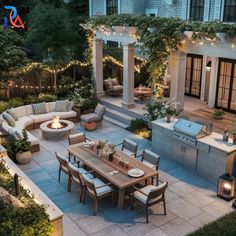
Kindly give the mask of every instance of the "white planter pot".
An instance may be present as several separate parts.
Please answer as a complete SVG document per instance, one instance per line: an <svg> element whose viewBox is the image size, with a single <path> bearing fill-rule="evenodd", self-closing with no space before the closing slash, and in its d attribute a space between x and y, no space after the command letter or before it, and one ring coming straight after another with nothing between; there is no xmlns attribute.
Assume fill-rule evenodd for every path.
<svg viewBox="0 0 236 236"><path fill-rule="evenodd" d="M31 151L28 151L24 152L18 152L16 155L16 159L19 164L24 164L29 163L32 159L32 155Z"/></svg>

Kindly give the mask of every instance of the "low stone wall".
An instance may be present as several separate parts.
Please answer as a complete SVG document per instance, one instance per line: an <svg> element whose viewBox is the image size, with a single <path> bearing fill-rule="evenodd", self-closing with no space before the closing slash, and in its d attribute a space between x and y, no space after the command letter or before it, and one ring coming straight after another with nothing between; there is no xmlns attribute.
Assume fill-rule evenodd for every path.
<svg viewBox="0 0 236 236"><path fill-rule="evenodd" d="M29 178L9 157L5 156L4 159L6 163L6 166L9 168L8 171L13 177L16 172L21 178L20 184L27 190L29 190L29 195L34 196L34 201L38 204L47 206L46 211L49 216L49 219L51 223L54 227L54 231L53 236L63 236L63 212L45 195Z"/></svg>

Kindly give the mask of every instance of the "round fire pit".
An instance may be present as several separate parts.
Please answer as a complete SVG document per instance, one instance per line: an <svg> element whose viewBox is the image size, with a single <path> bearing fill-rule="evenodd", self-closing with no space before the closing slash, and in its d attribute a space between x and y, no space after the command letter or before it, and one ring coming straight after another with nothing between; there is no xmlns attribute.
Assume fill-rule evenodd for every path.
<svg viewBox="0 0 236 236"><path fill-rule="evenodd" d="M71 133L74 127L74 123L70 121L66 120L60 120L60 124L61 126L57 128L53 126L53 122L52 120L44 122L40 126L40 128L42 132L42 137L47 140L59 140L68 138L68 137Z"/></svg>

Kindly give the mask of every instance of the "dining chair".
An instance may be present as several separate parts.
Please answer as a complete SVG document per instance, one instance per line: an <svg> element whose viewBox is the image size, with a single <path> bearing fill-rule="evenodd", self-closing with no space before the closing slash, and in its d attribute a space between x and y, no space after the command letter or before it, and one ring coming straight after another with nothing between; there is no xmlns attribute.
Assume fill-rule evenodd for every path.
<svg viewBox="0 0 236 236"><path fill-rule="evenodd" d="M145 149L141 155L141 160L143 163L144 164L152 168L157 170L158 172L160 160L160 156L157 154L150 151L146 149Z"/></svg>
<svg viewBox="0 0 236 236"><path fill-rule="evenodd" d="M115 145L117 146L122 145L121 148L122 151L126 154L130 156L134 156L136 158L137 156L138 144L137 144L134 142L128 139L124 139L122 143Z"/></svg>
<svg viewBox="0 0 236 236"><path fill-rule="evenodd" d="M68 166L67 162L68 164L68 159L62 155L57 152L55 152L56 157L59 163L59 167L58 180L60 183L61 171L62 171L69 177L69 173ZM68 177L68 192L69 190L69 179Z"/></svg>
<svg viewBox="0 0 236 236"><path fill-rule="evenodd" d="M71 192L71 186L72 182L74 182L79 185L80 189L80 202L81 202L83 198L83 194L85 186L85 184L82 177L82 174L87 173L89 172L85 169L81 167L77 167L72 164L73 163L67 162L67 167L69 172L69 176L68 191Z"/></svg>
<svg viewBox="0 0 236 236"><path fill-rule="evenodd" d="M168 185L168 182L163 182L157 179L158 182L160 182L162 183L157 186L152 185L148 185L144 187L139 189L135 187L133 187L134 190L132 194L131 195L131 210L133 210L134 206L134 202L136 201L140 203L145 206L146 223L148 223L148 208L158 203L163 202L164 211L164 215L166 215L166 210L165 195L165 191Z"/></svg>
<svg viewBox="0 0 236 236"><path fill-rule="evenodd" d="M114 206L114 190L111 185L111 183L105 183L101 180L100 179L93 176L91 176L91 173L95 172L94 171L87 173L83 173L82 176L86 187L83 195L83 201L85 204L86 194L87 192L94 200L94 215L97 215L98 205L101 199L107 197L107 196L111 196L112 198L112 203Z"/></svg>
<svg viewBox="0 0 236 236"><path fill-rule="evenodd" d="M91 141L86 137L85 133L81 132L80 133L72 134L68 136L68 139L69 145L78 144L84 142ZM70 153L69 156L69 162L70 160L72 155ZM76 157L74 155L74 161L76 161Z"/></svg>

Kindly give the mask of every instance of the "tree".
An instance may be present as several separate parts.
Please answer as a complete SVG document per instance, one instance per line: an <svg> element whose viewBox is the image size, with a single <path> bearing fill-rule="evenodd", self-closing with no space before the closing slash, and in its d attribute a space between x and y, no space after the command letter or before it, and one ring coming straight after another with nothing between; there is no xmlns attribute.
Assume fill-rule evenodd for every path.
<svg viewBox="0 0 236 236"><path fill-rule="evenodd" d="M73 37L72 25L70 20L69 13L62 1L57 0L55 4L42 3L40 2L33 8L30 14L30 30L27 34L27 42L34 45L36 49L37 58L46 63L50 65L53 71L54 81L54 87L56 91L57 85L57 79L58 67L68 62L71 58L71 45Z"/></svg>
<svg viewBox="0 0 236 236"><path fill-rule="evenodd" d="M4 29L0 26L0 72L1 88L7 88L8 86L8 80L17 79L13 77L12 73L9 73L15 68L17 68L25 65L28 61L28 59L26 55L26 49L24 46L24 39L15 31L11 29Z"/></svg>

